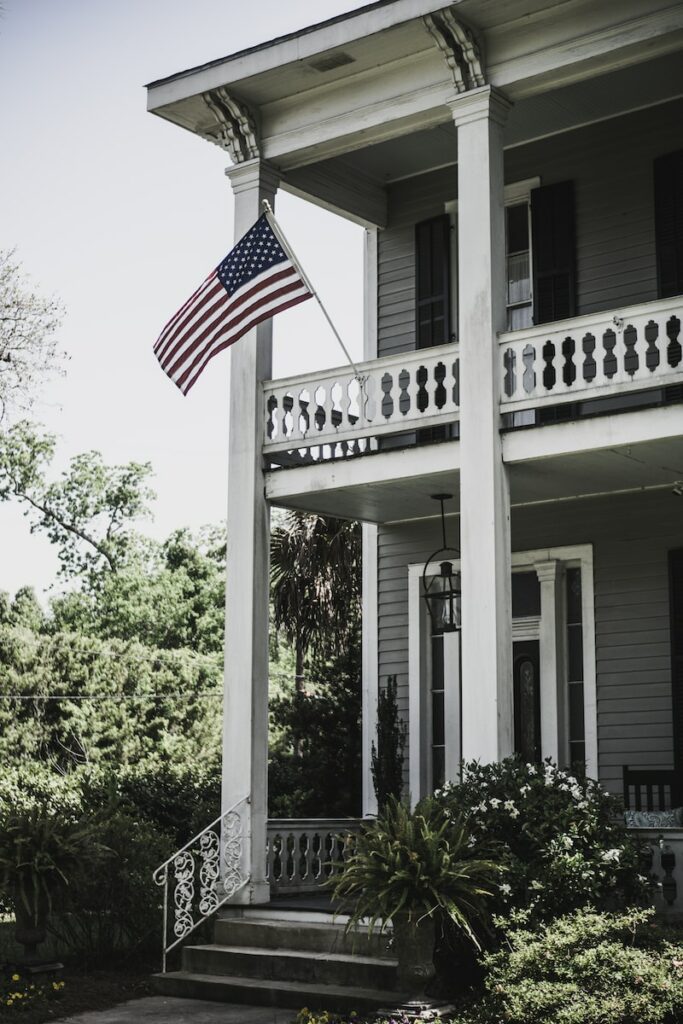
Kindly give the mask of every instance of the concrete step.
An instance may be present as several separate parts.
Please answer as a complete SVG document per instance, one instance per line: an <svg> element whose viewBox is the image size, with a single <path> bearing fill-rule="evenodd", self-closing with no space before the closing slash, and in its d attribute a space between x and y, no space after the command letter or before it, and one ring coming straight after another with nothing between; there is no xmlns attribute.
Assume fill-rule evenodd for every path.
<svg viewBox="0 0 683 1024"><path fill-rule="evenodd" d="M313 984L368 988L377 987L388 991L395 987L397 961L388 958L287 949L273 949L215 944L187 946L183 949L182 969L187 973L261 979L269 981L309 982Z"/></svg>
<svg viewBox="0 0 683 1024"><path fill-rule="evenodd" d="M406 995L381 989L318 984L292 981L270 980L225 976L220 977L207 974L180 971L172 973L155 975L152 980L156 991L164 995L257 1005L282 1007L296 1009L306 1006L313 1009L326 1009L332 1011L344 1011L387 1008L399 1005L407 999Z"/></svg>
<svg viewBox="0 0 683 1024"><path fill-rule="evenodd" d="M370 936L367 928L346 933L343 925L330 919L326 922L301 922L287 918L238 916L222 917L216 920L214 928L214 942L218 945L268 949L293 949L304 951L377 957L387 956L388 936L379 934L377 930Z"/></svg>

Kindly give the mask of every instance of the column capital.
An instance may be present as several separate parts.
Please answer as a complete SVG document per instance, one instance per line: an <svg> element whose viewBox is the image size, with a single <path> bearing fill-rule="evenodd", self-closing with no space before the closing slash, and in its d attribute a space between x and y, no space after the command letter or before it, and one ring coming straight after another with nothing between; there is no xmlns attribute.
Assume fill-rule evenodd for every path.
<svg viewBox="0 0 683 1024"><path fill-rule="evenodd" d="M271 164L258 158L226 168L224 173L229 178L234 195L257 188L263 188L276 192L281 179L281 173Z"/></svg>
<svg viewBox="0 0 683 1024"><path fill-rule="evenodd" d="M501 126L505 124L509 111L513 104L502 92L490 86L484 86L467 91L446 102L451 110L456 127L484 119L488 119Z"/></svg>
<svg viewBox="0 0 683 1024"><path fill-rule="evenodd" d="M554 583L558 577L559 567L559 561L555 560L549 560L547 561L535 563L534 568L540 583L549 582Z"/></svg>

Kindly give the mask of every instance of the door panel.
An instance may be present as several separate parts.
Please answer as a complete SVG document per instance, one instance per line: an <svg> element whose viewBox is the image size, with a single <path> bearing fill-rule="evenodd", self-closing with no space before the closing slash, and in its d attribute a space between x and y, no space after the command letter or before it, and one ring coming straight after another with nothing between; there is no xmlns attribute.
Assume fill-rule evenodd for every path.
<svg viewBox="0 0 683 1024"><path fill-rule="evenodd" d="M515 752L520 754L526 762L541 762L540 673L540 647L538 639L531 641L518 641L513 644L514 723Z"/></svg>

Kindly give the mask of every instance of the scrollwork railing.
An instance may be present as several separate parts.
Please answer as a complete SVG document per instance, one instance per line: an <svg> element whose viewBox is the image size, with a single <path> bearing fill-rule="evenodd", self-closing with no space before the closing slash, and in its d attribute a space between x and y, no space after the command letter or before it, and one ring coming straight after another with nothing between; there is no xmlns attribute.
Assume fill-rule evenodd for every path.
<svg viewBox="0 0 683 1024"><path fill-rule="evenodd" d="M153 878L156 884L163 887L163 970L165 971L168 954L241 889L248 882L248 876L243 867L243 824L239 808L248 801L242 800L227 810L154 871Z"/></svg>

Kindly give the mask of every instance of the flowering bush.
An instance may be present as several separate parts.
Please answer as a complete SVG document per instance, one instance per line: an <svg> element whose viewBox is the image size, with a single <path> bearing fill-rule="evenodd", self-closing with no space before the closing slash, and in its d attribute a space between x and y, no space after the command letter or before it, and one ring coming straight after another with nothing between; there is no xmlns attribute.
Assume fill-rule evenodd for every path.
<svg viewBox="0 0 683 1024"><path fill-rule="evenodd" d="M437 1021L440 1017L438 1010L426 1010L408 1015L398 1010L390 1016L378 1015L373 1012L360 1015L355 1010L348 1013L337 1013L324 1010L313 1010L305 1007L298 1012L293 1024L364 1024L370 1020L373 1024L416 1024L416 1020L428 1022Z"/></svg>
<svg viewBox="0 0 683 1024"><path fill-rule="evenodd" d="M0 1012L6 1013L8 1008L14 1011L26 1011L37 1003L59 998L65 984L63 980L58 978L36 981L32 975L24 974L20 968L10 966L0 972Z"/></svg>
<svg viewBox="0 0 683 1024"><path fill-rule="evenodd" d="M471 839L480 856L499 860L507 869L498 886L498 898L495 909L500 915L521 908L530 911L532 920L545 920L589 904L606 908L644 900L647 891L640 846L617 819L618 803L593 780L576 778L547 760L541 765L526 764L514 756L496 764L482 765L475 762L464 766L460 784L448 784L434 796L449 814L466 817Z"/></svg>
<svg viewBox="0 0 683 1024"><path fill-rule="evenodd" d="M464 1013L455 1017L454 1024L548 1024L672 1024L683 1019L683 947L652 921L654 909L631 909L619 914L580 910L539 928L515 927L507 933L507 946L485 958L486 994Z"/></svg>

